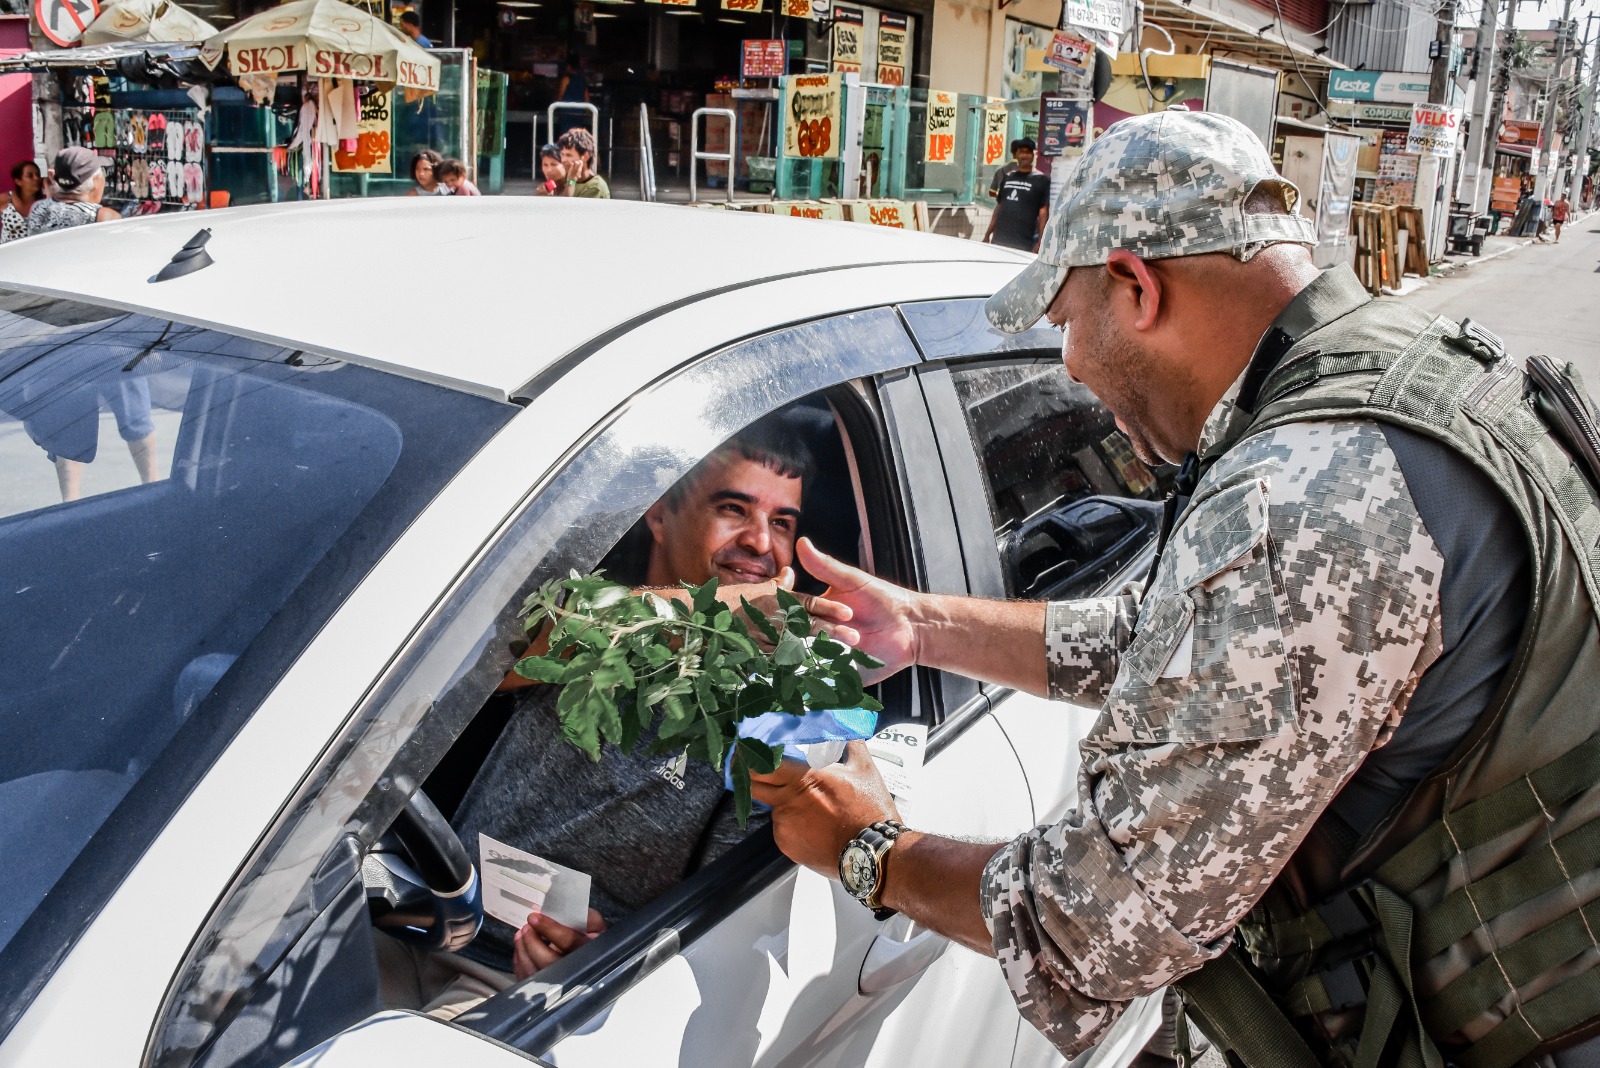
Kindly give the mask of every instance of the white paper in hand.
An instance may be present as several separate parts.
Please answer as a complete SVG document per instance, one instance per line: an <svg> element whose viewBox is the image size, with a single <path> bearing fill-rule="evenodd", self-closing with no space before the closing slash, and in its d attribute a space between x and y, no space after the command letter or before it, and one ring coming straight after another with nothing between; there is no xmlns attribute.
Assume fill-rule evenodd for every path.
<svg viewBox="0 0 1600 1068"><path fill-rule="evenodd" d="M515 928L525 925L530 912L537 911L568 927L583 931L587 929L591 879L589 875L554 863L480 833L480 873L482 881L484 907L487 914Z"/></svg>
<svg viewBox="0 0 1600 1068"><path fill-rule="evenodd" d="M868 750L891 793L902 802L910 803L913 799L923 766L927 735L927 724L907 722L888 726L877 732L867 743Z"/></svg>

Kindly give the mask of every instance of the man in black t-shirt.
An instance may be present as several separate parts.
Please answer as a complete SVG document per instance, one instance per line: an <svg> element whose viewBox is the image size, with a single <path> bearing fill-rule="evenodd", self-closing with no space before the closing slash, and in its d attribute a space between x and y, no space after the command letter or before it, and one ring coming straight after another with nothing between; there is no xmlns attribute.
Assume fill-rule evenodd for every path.
<svg viewBox="0 0 1600 1068"><path fill-rule="evenodd" d="M989 184L988 195L992 198L998 197L1001 186L1005 179L1015 172L1017 168L1016 156L1020 148L1026 146L1032 151L1034 143L1030 138L1019 138L1011 142L1010 147L1011 160L995 170Z"/></svg>
<svg viewBox="0 0 1600 1068"><path fill-rule="evenodd" d="M1039 238L1048 216L1051 184L1049 177L1034 171L1035 147L1033 140L1024 138L1015 145L1016 169L1001 180L985 241L1019 249L1037 252Z"/></svg>

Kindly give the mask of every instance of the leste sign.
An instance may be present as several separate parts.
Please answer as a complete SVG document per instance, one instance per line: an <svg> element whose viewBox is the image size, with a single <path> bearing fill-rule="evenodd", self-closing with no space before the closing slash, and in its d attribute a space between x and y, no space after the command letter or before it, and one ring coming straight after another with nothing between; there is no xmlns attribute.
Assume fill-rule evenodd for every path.
<svg viewBox="0 0 1600 1068"><path fill-rule="evenodd" d="M1407 103L1427 103L1430 82L1426 75L1373 71L1344 71L1336 70L1329 73L1328 94L1330 98Z"/></svg>
<svg viewBox="0 0 1600 1068"><path fill-rule="evenodd" d="M1454 154L1459 128L1460 110L1436 104L1420 103L1413 105L1411 122L1407 137L1407 151L1416 154L1447 158Z"/></svg>
<svg viewBox="0 0 1600 1068"><path fill-rule="evenodd" d="M836 159L840 157L840 140L842 75L826 74L790 76L786 84L784 145L783 154L788 157Z"/></svg>
<svg viewBox="0 0 1600 1068"><path fill-rule="evenodd" d="M951 162L954 155L956 117L958 109L957 94L953 92L930 90L928 94L926 113L926 162L939 163Z"/></svg>

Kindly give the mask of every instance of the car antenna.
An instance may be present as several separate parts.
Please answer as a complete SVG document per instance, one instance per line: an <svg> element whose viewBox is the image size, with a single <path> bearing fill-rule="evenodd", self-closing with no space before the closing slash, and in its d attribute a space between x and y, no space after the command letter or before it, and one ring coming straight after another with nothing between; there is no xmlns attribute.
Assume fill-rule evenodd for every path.
<svg viewBox="0 0 1600 1068"><path fill-rule="evenodd" d="M150 281L154 283L184 276L209 266L214 262L205 250L205 246L212 236L210 228L203 228L192 237Z"/></svg>

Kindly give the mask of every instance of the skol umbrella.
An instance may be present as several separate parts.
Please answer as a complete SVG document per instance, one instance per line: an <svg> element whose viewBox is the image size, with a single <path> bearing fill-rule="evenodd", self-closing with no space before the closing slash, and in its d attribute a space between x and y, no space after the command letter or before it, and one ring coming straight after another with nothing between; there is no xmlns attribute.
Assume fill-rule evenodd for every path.
<svg viewBox="0 0 1600 1068"><path fill-rule="evenodd" d="M100 15L83 31L82 43L87 46L124 42L195 43L203 42L218 32L215 26L182 8L170 0L120 0L103 8Z"/></svg>
<svg viewBox="0 0 1600 1068"><path fill-rule="evenodd" d="M202 47L201 58L213 70L227 56L229 72L237 78L303 71L311 77L390 83L424 94L438 90L440 61L384 20L338 0L294 0L241 21L209 38Z"/></svg>

